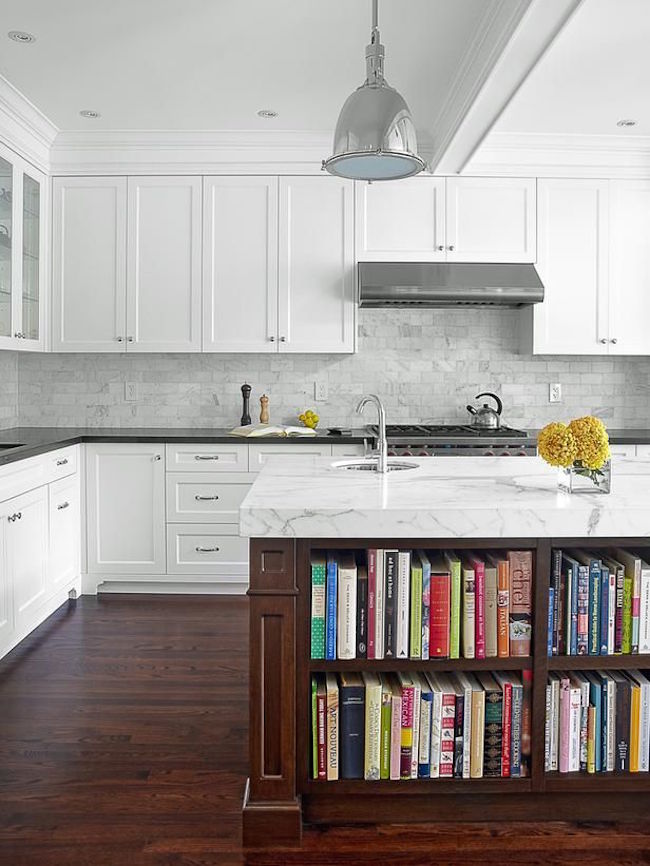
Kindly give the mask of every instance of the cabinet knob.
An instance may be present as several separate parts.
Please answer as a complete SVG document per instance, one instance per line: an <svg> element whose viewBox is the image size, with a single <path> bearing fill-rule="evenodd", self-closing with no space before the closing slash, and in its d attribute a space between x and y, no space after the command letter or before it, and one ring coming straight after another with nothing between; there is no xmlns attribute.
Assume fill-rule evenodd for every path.
<svg viewBox="0 0 650 866"><path fill-rule="evenodd" d="M270 342L275 342L275 336L271 336L268 338Z"/></svg>
<svg viewBox="0 0 650 866"><path fill-rule="evenodd" d="M606 344L608 342L606 338L601 338L599 342L602 344Z"/></svg>
<svg viewBox="0 0 650 866"><path fill-rule="evenodd" d="M134 342L134 337L132 336L128 336L127 338L127 342Z"/></svg>
<svg viewBox="0 0 650 866"><path fill-rule="evenodd" d="M285 336L281 336L280 339L281 342L286 342L286 338L287 339Z"/></svg>
<svg viewBox="0 0 650 866"><path fill-rule="evenodd" d="M448 248L449 251L454 251L455 247L453 244L451 245L449 245Z"/></svg>
<svg viewBox="0 0 650 866"><path fill-rule="evenodd" d="M205 547L197 546L195 549L197 553L202 553L219 552L219 547Z"/></svg>
<svg viewBox="0 0 650 866"><path fill-rule="evenodd" d="M123 342L124 340L125 339L121 336L118 336L115 338L117 342Z"/></svg>
<svg viewBox="0 0 650 866"><path fill-rule="evenodd" d="M153 459L155 460L153 461L161 461L162 458L160 454L156 454Z"/></svg>
<svg viewBox="0 0 650 866"><path fill-rule="evenodd" d="M618 342L617 339L618 338L612 338L610 342L613 344L616 344Z"/></svg>
<svg viewBox="0 0 650 866"><path fill-rule="evenodd" d="M437 248L438 251L443 251L444 249L444 245L438 245Z"/></svg>
<svg viewBox="0 0 650 866"><path fill-rule="evenodd" d="M69 507L69 503L70 502L66 501L57 506L57 510L63 510L68 508Z"/></svg>

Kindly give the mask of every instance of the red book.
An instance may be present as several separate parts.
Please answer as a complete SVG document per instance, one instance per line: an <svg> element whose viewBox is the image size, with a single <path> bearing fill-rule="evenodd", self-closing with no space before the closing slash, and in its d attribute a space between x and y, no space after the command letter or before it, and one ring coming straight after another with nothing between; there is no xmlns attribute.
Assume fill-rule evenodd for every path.
<svg viewBox="0 0 650 866"><path fill-rule="evenodd" d="M510 656L529 656L531 649L532 623L532 592L533 572L532 551L528 550L521 551L510 551L508 555L510 578Z"/></svg>
<svg viewBox="0 0 650 866"><path fill-rule="evenodd" d="M451 578L449 572L440 567L440 563L431 562L430 591L430 619L429 658L448 658L450 653L451 587Z"/></svg>
<svg viewBox="0 0 650 866"><path fill-rule="evenodd" d="M318 779L327 779L327 773L326 718L326 709L327 696L324 677L319 677L318 681L316 698L317 718L317 773Z"/></svg>
<svg viewBox="0 0 650 866"><path fill-rule="evenodd" d="M415 688L410 675L401 673L397 674L402 691L401 714L400 766L400 779L411 779L411 768L413 752L413 737Z"/></svg>
<svg viewBox="0 0 650 866"><path fill-rule="evenodd" d="M485 616L485 563L475 556L470 556L470 560L475 573L475 658L480 659L484 659L486 655Z"/></svg>
<svg viewBox="0 0 650 866"><path fill-rule="evenodd" d="M368 580L368 622L367 659L375 659L376 655L375 645L376 611L376 592L377 570L377 553L376 549L368 549L367 554Z"/></svg>
<svg viewBox="0 0 650 866"><path fill-rule="evenodd" d="M503 690L502 733L501 777L508 778L511 776L511 727L512 705L512 683L504 679L501 683Z"/></svg>
<svg viewBox="0 0 650 866"><path fill-rule="evenodd" d="M447 677L443 676L439 678L442 688L441 738L439 771L440 777L453 777L455 735L456 696L454 687Z"/></svg>

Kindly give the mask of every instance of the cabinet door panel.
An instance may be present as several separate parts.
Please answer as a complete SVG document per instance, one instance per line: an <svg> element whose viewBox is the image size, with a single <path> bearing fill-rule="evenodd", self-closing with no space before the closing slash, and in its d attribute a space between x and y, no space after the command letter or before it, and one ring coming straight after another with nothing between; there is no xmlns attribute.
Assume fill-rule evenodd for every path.
<svg viewBox="0 0 650 866"><path fill-rule="evenodd" d="M224 352L277 352L278 280L277 270L278 216L278 179L274 177L213 177L204 180L204 324L203 347L205 351Z"/></svg>
<svg viewBox="0 0 650 866"><path fill-rule="evenodd" d="M419 177L387 183L357 183L355 220L356 226L356 256L359 261L445 261L445 178Z"/></svg>
<svg viewBox="0 0 650 866"><path fill-rule="evenodd" d="M54 178L52 274L52 349L61 352L123 352L125 348L126 328L126 177L90 177L86 178Z"/></svg>
<svg viewBox="0 0 650 866"><path fill-rule="evenodd" d="M80 573L80 511L79 478L75 475L50 484L49 487L49 572L48 581L49 593L52 594L75 579Z"/></svg>
<svg viewBox="0 0 650 866"><path fill-rule="evenodd" d="M6 531L8 527L5 513L0 515L0 654L4 645L8 643L14 630L13 586L6 555Z"/></svg>
<svg viewBox="0 0 650 866"><path fill-rule="evenodd" d="M280 181L279 272L280 352L353 352L355 347L355 302L353 199L354 189L352 182L333 177L282 177Z"/></svg>
<svg viewBox="0 0 650 866"><path fill-rule="evenodd" d="M623 354L650 355L650 181L643 180L610 181L611 215L611 239L609 313L610 321L608 335L611 354Z"/></svg>
<svg viewBox="0 0 650 866"><path fill-rule="evenodd" d="M22 174L22 197L21 208L22 230L21 308L21 318L19 330L22 335L17 344L17 349L42 350L45 344L44 324L45 320L44 276L45 266L43 258L45 247L45 176L29 167L24 167Z"/></svg>
<svg viewBox="0 0 650 866"><path fill-rule="evenodd" d="M46 487L42 487L4 503L3 509L7 515L6 532L8 569L13 581L14 604L16 623L18 629L29 622L40 605L44 603L47 597L48 503Z"/></svg>
<svg viewBox="0 0 650 866"><path fill-rule="evenodd" d="M165 542L164 446L151 444L87 445L87 489L88 573L163 574L166 566Z"/></svg>
<svg viewBox="0 0 650 866"><path fill-rule="evenodd" d="M545 289L544 301L533 308L533 351L538 354L608 354L607 310L608 296L608 182L596 180L539 180L538 193L538 212L539 250L537 267Z"/></svg>
<svg viewBox="0 0 650 866"><path fill-rule="evenodd" d="M130 177L128 181L127 326L127 351L154 352L178 352L201 351L201 177Z"/></svg>
<svg viewBox="0 0 650 866"><path fill-rule="evenodd" d="M534 179L507 178L467 178L447 178L446 209L447 260L462 262L498 262L503 263L534 262L536 257L536 216L535 212L536 186Z"/></svg>

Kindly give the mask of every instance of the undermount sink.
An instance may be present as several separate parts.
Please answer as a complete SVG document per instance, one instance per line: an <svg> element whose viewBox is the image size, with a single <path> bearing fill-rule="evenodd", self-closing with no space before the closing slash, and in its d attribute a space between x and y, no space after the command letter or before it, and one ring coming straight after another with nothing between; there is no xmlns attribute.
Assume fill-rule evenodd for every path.
<svg viewBox="0 0 650 866"><path fill-rule="evenodd" d="M22 443L0 443L0 451L13 448L22 447Z"/></svg>
<svg viewBox="0 0 650 866"><path fill-rule="evenodd" d="M350 460L333 462L332 467L336 469L344 470L378 472L378 462L375 458L362 461L356 461ZM418 464L403 461L389 460L387 466L388 472L408 470L418 468Z"/></svg>

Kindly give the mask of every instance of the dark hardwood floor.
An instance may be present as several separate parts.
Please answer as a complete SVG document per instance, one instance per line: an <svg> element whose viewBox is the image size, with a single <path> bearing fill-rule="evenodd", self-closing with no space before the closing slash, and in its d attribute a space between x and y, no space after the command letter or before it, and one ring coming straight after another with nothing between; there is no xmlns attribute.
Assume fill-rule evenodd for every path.
<svg viewBox="0 0 650 866"><path fill-rule="evenodd" d="M633 866L650 863L650 820L643 825L608 825L569 824L423 825L317 829L307 831L302 850L243 855L240 844L240 812L247 760L247 602L244 598L198 597L111 596L85 599L61 609L0 664L0 865L9 866L227 866L248 862L250 866L352 864L415 866L476 863L585 864L592 866Z"/></svg>

